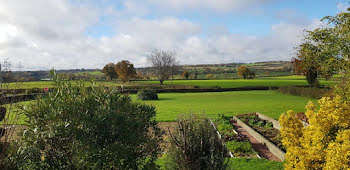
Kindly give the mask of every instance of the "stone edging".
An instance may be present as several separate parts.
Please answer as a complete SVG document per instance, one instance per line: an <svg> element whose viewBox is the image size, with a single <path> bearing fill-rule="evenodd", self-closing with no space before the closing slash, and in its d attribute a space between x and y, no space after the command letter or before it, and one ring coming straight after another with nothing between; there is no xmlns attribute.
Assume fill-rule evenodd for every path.
<svg viewBox="0 0 350 170"><path fill-rule="evenodd" d="M271 122L273 124L273 128L280 130L281 128L279 121L278 121L263 114L256 112L256 115L261 119Z"/></svg>
<svg viewBox="0 0 350 170"><path fill-rule="evenodd" d="M239 119L237 117L233 116L233 119L236 120L237 124L239 124L241 126L250 134L260 142L265 145L267 146L268 150L278 157L281 161L284 161L285 153L274 144L267 139L256 131Z"/></svg>

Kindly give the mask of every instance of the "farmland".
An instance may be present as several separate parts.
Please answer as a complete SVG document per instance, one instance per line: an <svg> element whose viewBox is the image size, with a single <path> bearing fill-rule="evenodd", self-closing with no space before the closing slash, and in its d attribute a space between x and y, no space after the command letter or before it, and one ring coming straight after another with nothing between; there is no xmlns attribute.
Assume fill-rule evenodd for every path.
<svg viewBox="0 0 350 170"><path fill-rule="evenodd" d="M177 80L173 81L173 82L169 80L164 82L166 84L185 85L195 86L208 87L213 87L230 88L247 87L262 86L266 86L270 87L275 86L275 87L286 86L306 86L308 85L306 80L300 79L290 80L292 79L279 79L275 78L277 79L249 79L243 80L245 79L224 80ZM320 85L327 85L327 86L335 84L335 82L333 81L326 81L322 80ZM137 83L150 84L159 84L159 81L140 81Z"/></svg>

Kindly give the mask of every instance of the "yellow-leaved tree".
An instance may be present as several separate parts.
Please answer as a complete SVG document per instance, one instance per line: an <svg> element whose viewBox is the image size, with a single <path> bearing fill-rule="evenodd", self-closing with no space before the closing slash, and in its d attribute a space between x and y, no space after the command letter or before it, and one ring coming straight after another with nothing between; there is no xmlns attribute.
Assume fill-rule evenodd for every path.
<svg viewBox="0 0 350 170"><path fill-rule="evenodd" d="M342 97L338 95L334 97L324 97L318 101L320 106L318 110L315 105L315 104L310 101L306 107L307 109L306 113L305 113L309 120L309 124L304 127L302 123L293 111L289 111L285 114L282 114L279 120L281 124L282 143L287 148L287 152L285 156L286 163L285 165L285 169L346 169L350 169L350 103Z"/></svg>

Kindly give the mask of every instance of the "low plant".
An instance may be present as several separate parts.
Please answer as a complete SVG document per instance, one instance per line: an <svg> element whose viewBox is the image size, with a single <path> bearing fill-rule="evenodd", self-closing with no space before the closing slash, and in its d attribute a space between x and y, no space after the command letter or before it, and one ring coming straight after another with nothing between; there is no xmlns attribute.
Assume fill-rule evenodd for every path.
<svg viewBox="0 0 350 170"><path fill-rule="evenodd" d="M242 142L234 141L228 141L226 144L227 149L233 153L236 154L246 153L251 154L255 153L255 152L252 148L252 146L250 142L246 141L240 141Z"/></svg>
<svg viewBox="0 0 350 170"><path fill-rule="evenodd" d="M158 95L156 91L157 90L151 89L141 89L143 90L139 90L137 94L137 98L140 100L158 100Z"/></svg>

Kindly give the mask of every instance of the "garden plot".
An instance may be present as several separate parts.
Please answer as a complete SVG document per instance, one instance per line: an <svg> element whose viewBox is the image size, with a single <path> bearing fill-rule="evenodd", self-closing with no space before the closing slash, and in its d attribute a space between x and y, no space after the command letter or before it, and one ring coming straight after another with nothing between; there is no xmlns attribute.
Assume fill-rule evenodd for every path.
<svg viewBox="0 0 350 170"><path fill-rule="evenodd" d="M236 124L234 124L231 118L221 115L216 118L213 121L216 127L216 128L220 134L222 139L225 143L227 148L229 152L231 152L233 157L254 158L260 158L260 156L270 160L280 161L281 160L268 150L265 145L261 143L257 140L240 126Z"/></svg>
<svg viewBox="0 0 350 170"><path fill-rule="evenodd" d="M259 118L259 116L255 113L247 113L249 114L245 114L237 115L237 119L238 118L248 125L260 134L266 138L274 144L280 149L285 152L285 148L282 144L281 140L282 140L279 130L274 128L273 125L273 123L263 119Z"/></svg>

